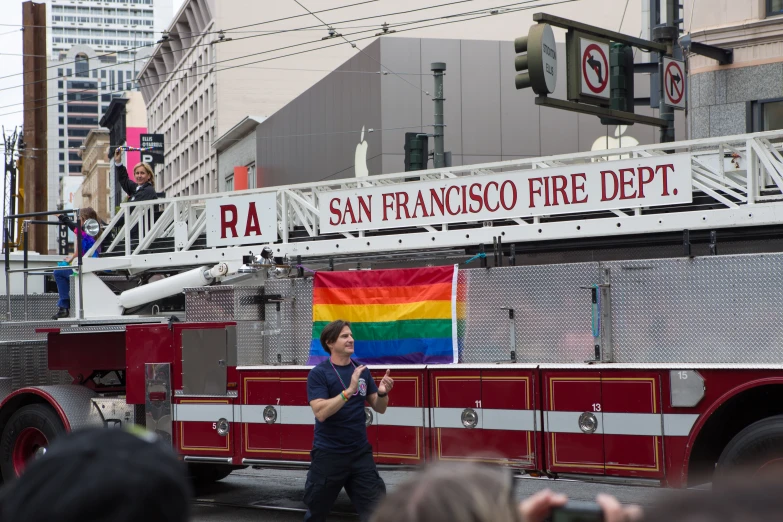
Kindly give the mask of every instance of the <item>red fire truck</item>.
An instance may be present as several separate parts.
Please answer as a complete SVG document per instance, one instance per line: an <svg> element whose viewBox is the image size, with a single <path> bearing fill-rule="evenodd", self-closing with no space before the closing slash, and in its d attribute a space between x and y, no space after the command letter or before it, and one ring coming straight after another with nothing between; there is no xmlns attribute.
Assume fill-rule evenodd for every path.
<svg viewBox="0 0 783 522"><path fill-rule="evenodd" d="M763 133L314 183L126 204L98 239L101 257L85 252L73 280L71 319L47 320L55 308L52 295L6 295L6 321L0 323L0 463L4 479L16 475L59 434L88 426L141 425L170 441L199 478L216 481L239 467L308 467L314 418L306 398L307 362L313 323L313 270L365 270L459 264L460 319L459 356L455 364L394 366L395 388L386 414L367 413L367 432L379 464L400 468L434 461L475 460L497 463L527 474L682 487L710 481L729 469L746 464L776 466L783 456L783 180L782 132ZM39 277L43 269L11 263L6 255L7 289L12 276ZM9 216L6 225L30 221L29 217Z"/></svg>

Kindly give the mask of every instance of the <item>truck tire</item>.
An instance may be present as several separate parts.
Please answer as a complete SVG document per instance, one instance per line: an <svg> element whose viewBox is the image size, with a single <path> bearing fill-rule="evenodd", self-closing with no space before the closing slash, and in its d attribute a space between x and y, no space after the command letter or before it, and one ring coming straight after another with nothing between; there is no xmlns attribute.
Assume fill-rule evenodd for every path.
<svg viewBox="0 0 783 522"><path fill-rule="evenodd" d="M752 473L756 473L775 470L779 472L783 467L783 414L758 421L746 427L735 436L724 449L719 458L715 476L717 480L725 478L727 474L740 470Z"/></svg>
<svg viewBox="0 0 783 522"><path fill-rule="evenodd" d="M44 404L32 404L21 408L10 417L0 437L0 471L5 482L12 480L19 476L30 459L43 454L50 443L59 436L66 432L64 425L53 408Z"/></svg>
<svg viewBox="0 0 783 522"><path fill-rule="evenodd" d="M200 464L188 463L188 472L194 484L198 486L208 485L226 478L235 468L229 465L211 464Z"/></svg>

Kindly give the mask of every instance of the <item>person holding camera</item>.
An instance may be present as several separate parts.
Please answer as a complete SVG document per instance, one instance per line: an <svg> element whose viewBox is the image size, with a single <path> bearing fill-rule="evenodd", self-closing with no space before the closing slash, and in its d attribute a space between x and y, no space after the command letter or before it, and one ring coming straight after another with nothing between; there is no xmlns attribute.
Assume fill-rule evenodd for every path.
<svg viewBox="0 0 783 522"><path fill-rule="evenodd" d="M439 463L428 467L397 487L378 506L369 522L599 522L641 522L643 515L641 507L633 505L623 506L617 499L609 495L598 495L594 503L570 501L565 495L555 493L547 489L538 492L519 502L510 470L499 467L475 463Z"/></svg>
<svg viewBox="0 0 783 522"><path fill-rule="evenodd" d="M67 215L62 214L58 216L58 220L69 228L76 236L76 240L81 242L82 253L84 254L94 245L96 238L88 234L84 230L84 225L87 220L93 219L100 224L102 222L93 208L90 207L80 208L78 224L69 219ZM73 272L71 268L58 269L53 271L53 275L58 289L59 299L57 305L59 310L52 317L53 320L69 317L70 309L70 277ZM66 266L72 263L76 257L76 253L73 253L65 258L64 263ZM92 257L98 257L100 246L92 255Z"/></svg>
<svg viewBox="0 0 783 522"><path fill-rule="evenodd" d="M153 200L157 199L157 195L154 185L154 173L151 166L147 163L141 162L136 165L133 170L135 182L130 179L126 168L122 163L122 148L118 147L115 151L114 158L114 162L117 180L129 197L128 202L136 202Z"/></svg>

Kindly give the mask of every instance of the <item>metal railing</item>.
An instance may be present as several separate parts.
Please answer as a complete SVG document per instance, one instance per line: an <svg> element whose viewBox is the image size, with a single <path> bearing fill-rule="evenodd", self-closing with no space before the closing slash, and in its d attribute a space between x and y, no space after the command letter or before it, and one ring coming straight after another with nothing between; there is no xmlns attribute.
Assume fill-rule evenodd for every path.
<svg viewBox="0 0 783 522"><path fill-rule="evenodd" d="M67 211L53 211L26 213L4 216L4 254L6 293L6 320L11 321L11 273L23 273L23 294L24 320L28 321L28 278L31 273L44 275L53 274L55 270L62 269L76 270L78 279L78 304L77 319L82 319L84 315L83 300L83 280L82 282L84 252L82 251L81 236L84 233L78 225L79 209ZM24 219L56 215L73 213L77 224L75 244L77 265L29 268L29 229L30 225L59 226L63 223L56 221L34 219ZM12 269L10 265L10 246L9 239L10 231L14 226L14 220L22 219L22 235L23 269Z"/></svg>
<svg viewBox="0 0 783 522"><path fill-rule="evenodd" d="M303 254L316 255L335 247L335 237L320 234L321 207L327 204L331 191L358 188L402 185L410 182L439 180L506 172L510 173L630 158L644 158L677 153L688 153L691 159L692 191L712 207L703 211L722 216L722 225L731 226L728 210L735 212L747 206L763 204L770 206L783 205L783 176L782 131L766 132L578 153L347 179L273 187L236 192L188 196L125 204L86 255L90 256L99 247L104 255L126 256L124 262L112 264L104 258L91 269L98 270L113 266L143 269L176 264L197 255L186 256L207 229L206 203L209 199L275 193L277 237L274 243L276 256ZM561 232L543 216L508 218L512 226L519 225L518 231L506 235L508 240L525 241L539 238L558 239L578 236L575 232ZM623 234L627 229L617 230L616 218L628 219L638 232L662 230L654 212L629 202L628 208L613 209L600 234ZM420 242L431 247L454 247L462 239L445 225L406 225L399 234L422 233L429 236ZM369 222L364 229L339 233L339 251L345 254L384 249L387 245L369 245L364 234L375 232ZM754 213L743 220L743 226L770 224L768 213ZM581 214L557 216L563 221L596 217L600 211L589 211ZM697 228L706 226L701 217L689 216L681 228ZM158 248L142 262L131 258L148 252L156 240L165 240L165 247ZM222 260L210 249L198 255L199 263L204 258ZM105 244L112 228L120 229L109 245ZM691 208L674 208L670 212L687 214ZM488 231L481 239L470 239L476 243L484 242L485 235L491 244L491 235ZM419 243L405 240L405 244L416 249ZM291 241L295 229L301 233ZM530 229L537 229L540 235L530 233ZM554 231L547 236L547 226Z"/></svg>

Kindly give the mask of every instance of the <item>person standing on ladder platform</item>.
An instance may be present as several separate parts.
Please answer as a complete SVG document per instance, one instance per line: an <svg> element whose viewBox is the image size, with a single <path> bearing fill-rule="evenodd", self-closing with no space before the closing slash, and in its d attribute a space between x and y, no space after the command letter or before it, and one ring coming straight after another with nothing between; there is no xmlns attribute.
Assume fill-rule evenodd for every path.
<svg viewBox="0 0 783 522"><path fill-rule="evenodd" d="M357 365L350 357L354 352L354 340L349 322L339 320L326 324L320 336L321 345L330 357L310 370L307 381L308 399L316 418L314 439L310 465L305 486L304 501L308 508L304 521L325 521L338 495L344 487L362 521L368 520L374 508L385 494L387 488L376 470L372 448L367 438L365 401L378 413L384 413L388 405L388 394L394 385L389 369L377 387L366 365Z"/></svg>
<svg viewBox="0 0 783 522"><path fill-rule="evenodd" d="M153 200L157 199L157 195L154 185L154 174L151 166L147 163L141 162L135 166L133 171L136 182L130 181L127 170L122 164L122 148L118 147L115 152L114 158L117 180L123 189L129 196L128 202L135 202Z"/></svg>

